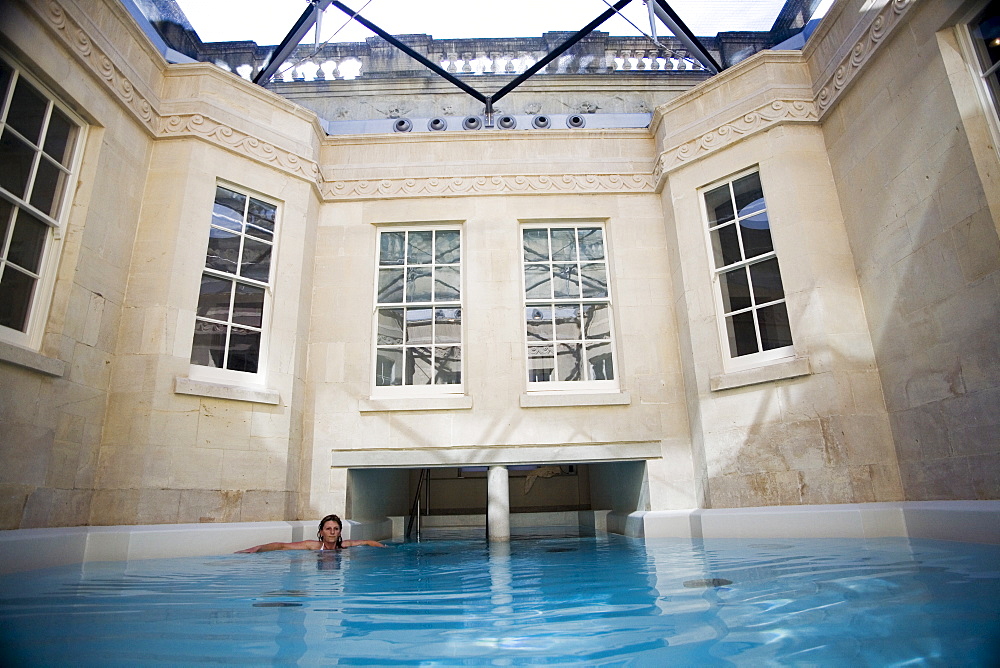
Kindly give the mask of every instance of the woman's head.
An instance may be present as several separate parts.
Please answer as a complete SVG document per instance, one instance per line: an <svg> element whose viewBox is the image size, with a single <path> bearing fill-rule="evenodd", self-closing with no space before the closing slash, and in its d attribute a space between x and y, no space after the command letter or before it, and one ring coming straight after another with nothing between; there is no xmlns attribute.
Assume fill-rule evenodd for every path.
<svg viewBox="0 0 1000 668"><path fill-rule="evenodd" d="M331 514L324 517L320 520L317 532L317 537L320 541L324 541L324 528L329 523L337 529L336 543L339 548L342 540L340 533L342 530L342 521L336 514Z"/></svg>

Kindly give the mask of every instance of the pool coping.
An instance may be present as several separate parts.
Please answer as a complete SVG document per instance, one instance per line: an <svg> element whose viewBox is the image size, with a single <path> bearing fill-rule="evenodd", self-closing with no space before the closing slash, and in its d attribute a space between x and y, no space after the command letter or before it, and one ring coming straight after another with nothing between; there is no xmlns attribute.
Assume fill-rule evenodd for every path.
<svg viewBox="0 0 1000 668"><path fill-rule="evenodd" d="M1000 501L925 501L911 502L656 511L607 513L606 524L608 532L647 538L859 538L906 537L1000 544ZM313 536L317 521L296 521L154 525L101 526L25 529L0 531L0 574L95 561L120 561L155 558L220 555L265 542L302 540ZM391 519L372 521L344 520L345 538L390 538L394 532Z"/></svg>

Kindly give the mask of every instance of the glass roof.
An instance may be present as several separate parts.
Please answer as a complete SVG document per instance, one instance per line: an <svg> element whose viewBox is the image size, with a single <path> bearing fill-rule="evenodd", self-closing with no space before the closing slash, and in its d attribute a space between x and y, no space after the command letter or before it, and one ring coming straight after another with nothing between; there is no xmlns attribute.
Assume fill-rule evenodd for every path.
<svg viewBox="0 0 1000 668"><path fill-rule="evenodd" d="M576 32L613 4L604 0L505 0L501 2L474 3L469 0L435 0L428 2L409 0L345 0L344 4L392 35L427 34L437 39L504 37L536 37L551 31ZM279 44L310 3L306 0L176 0L193 28L203 42L251 40L262 46ZM708 38L727 31L770 31L786 2L782 0L669 0L669 4L695 35ZM321 19L318 40L315 29L306 34L302 43L362 42L373 34L336 7L330 5ZM651 33L648 9L644 0L634 0L598 29L613 35L638 35ZM833 0L804 0L804 8L813 8L811 19L821 17ZM669 35L668 29L657 21L657 35Z"/></svg>

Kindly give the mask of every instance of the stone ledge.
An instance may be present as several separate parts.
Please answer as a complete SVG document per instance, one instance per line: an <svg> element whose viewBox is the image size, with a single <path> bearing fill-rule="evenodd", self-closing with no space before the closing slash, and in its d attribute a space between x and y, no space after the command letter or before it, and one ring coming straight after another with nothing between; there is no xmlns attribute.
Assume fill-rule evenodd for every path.
<svg viewBox="0 0 1000 668"><path fill-rule="evenodd" d="M452 410L460 410L471 409L473 405L472 397L467 395L442 395L440 396L414 397L386 397L363 399L359 402L359 411L363 413L370 412L403 411Z"/></svg>
<svg viewBox="0 0 1000 668"><path fill-rule="evenodd" d="M710 377L710 391L718 391L810 375L812 373L808 358L801 358L797 357L787 361L769 364L760 367L714 375Z"/></svg>
<svg viewBox="0 0 1000 668"><path fill-rule="evenodd" d="M67 365L65 361L45 356L33 351L4 342L0 342L0 361L55 377L61 377L65 376Z"/></svg>
<svg viewBox="0 0 1000 668"><path fill-rule="evenodd" d="M550 407L593 406L618 405L629 405L631 401L630 392L598 392L592 393L572 392L564 393L525 393L520 396L520 404L521 408Z"/></svg>
<svg viewBox="0 0 1000 668"><path fill-rule="evenodd" d="M253 388L196 380L185 377L176 377L174 393L257 403L262 403L276 405L280 403L280 396L277 391L264 388Z"/></svg>

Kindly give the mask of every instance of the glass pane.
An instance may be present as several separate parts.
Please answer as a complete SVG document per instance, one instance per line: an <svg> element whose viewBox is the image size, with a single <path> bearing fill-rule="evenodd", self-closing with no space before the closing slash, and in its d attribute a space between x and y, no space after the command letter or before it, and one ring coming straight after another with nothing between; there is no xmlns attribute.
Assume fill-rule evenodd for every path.
<svg viewBox="0 0 1000 668"><path fill-rule="evenodd" d="M460 270L458 266L440 266L435 268L434 301L456 301L460 299Z"/></svg>
<svg viewBox="0 0 1000 668"><path fill-rule="evenodd" d="M574 264L555 264L553 267L553 289L555 298L580 298L579 272L578 265Z"/></svg>
<svg viewBox="0 0 1000 668"><path fill-rule="evenodd" d="M262 324L265 290L258 287L237 283L233 313L233 323L260 328Z"/></svg>
<svg viewBox="0 0 1000 668"><path fill-rule="evenodd" d="M726 321L730 352L732 357L755 353L758 351L752 311L748 311L736 315L727 317Z"/></svg>
<svg viewBox="0 0 1000 668"><path fill-rule="evenodd" d="M380 236L380 258L379 263L382 265L400 265L404 263L404 256L405 232L383 232Z"/></svg>
<svg viewBox="0 0 1000 668"><path fill-rule="evenodd" d="M758 316L763 350L769 350L786 346L793 345L785 302L781 302L758 310Z"/></svg>
<svg viewBox="0 0 1000 668"><path fill-rule="evenodd" d="M732 220L734 217L733 207L728 184L714 189L705 193L705 200L709 226L711 227Z"/></svg>
<svg viewBox="0 0 1000 668"><path fill-rule="evenodd" d="M23 210L19 210L15 217L14 228L8 251L7 260L29 271L38 274L42 253L49 228L46 224Z"/></svg>
<svg viewBox="0 0 1000 668"><path fill-rule="evenodd" d="M404 310L400 308L379 308L377 316L377 345L402 345L403 341L403 324Z"/></svg>
<svg viewBox="0 0 1000 668"><path fill-rule="evenodd" d="M403 354L403 349L378 349L376 360L376 386L398 386L402 384Z"/></svg>
<svg viewBox="0 0 1000 668"><path fill-rule="evenodd" d="M582 351L582 344L557 344L557 366L558 372L557 379L561 381L575 381L582 380L582 361L581 357Z"/></svg>
<svg viewBox="0 0 1000 668"><path fill-rule="evenodd" d="M379 280L377 301L380 303L401 303L403 300L403 269L380 269L378 274Z"/></svg>
<svg viewBox="0 0 1000 668"><path fill-rule="evenodd" d="M435 384L461 384L461 348L457 346L450 346L448 347L439 347L435 348Z"/></svg>
<svg viewBox="0 0 1000 668"><path fill-rule="evenodd" d="M420 347L418 348L406 348L406 370L405 385L431 385L432 377L431 348Z"/></svg>
<svg viewBox="0 0 1000 668"><path fill-rule="evenodd" d="M716 268L720 268L742 260L740 252L737 229L735 224L731 224L716 229L710 233L711 237Z"/></svg>
<svg viewBox="0 0 1000 668"><path fill-rule="evenodd" d="M602 230L599 228L581 228L577 230L578 236L581 259L586 260L600 260L604 259L604 247Z"/></svg>
<svg viewBox="0 0 1000 668"><path fill-rule="evenodd" d="M58 196L62 189L65 173L47 158L42 157L39 162L30 199L30 203L45 213L53 217L57 215Z"/></svg>
<svg viewBox="0 0 1000 668"><path fill-rule="evenodd" d="M196 320L191 359L192 364L217 368L222 368L224 362L225 342L228 326Z"/></svg>
<svg viewBox="0 0 1000 668"><path fill-rule="evenodd" d="M432 284L430 267L408 267L406 271L407 278L406 293L406 302L427 302L431 301L431 294Z"/></svg>
<svg viewBox="0 0 1000 668"><path fill-rule="evenodd" d="M204 273L201 282L201 288L196 312L198 316L223 321L230 321L230 304L234 282L228 280L216 278Z"/></svg>
<svg viewBox="0 0 1000 668"><path fill-rule="evenodd" d="M7 231L11 222L11 215L14 209L12 205L4 199L0 198L0 258L3 254L3 247L6 241Z"/></svg>
<svg viewBox="0 0 1000 668"><path fill-rule="evenodd" d="M7 88L13 73L11 67L0 59L0 100L5 100Z"/></svg>
<svg viewBox="0 0 1000 668"><path fill-rule="evenodd" d="M64 166L68 166L71 155L70 146L75 126L66 115L57 108L53 107L47 131L43 149L45 153Z"/></svg>
<svg viewBox="0 0 1000 668"><path fill-rule="evenodd" d="M751 306L749 286L745 266L725 273L720 278L724 309L726 313L740 310Z"/></svg>
<svg viewBox="0 0 1000 668"><path fill-rule="evenodd" d="M576 235L574 229L551 229L552 249L552 259L556 261L575 261L578 259L575 239Z"/></svg>
<svg viewBox="0 0 1000 668"><path fill-rule="evenodd" d="M240 275L257 281L267 282L269 278L272 247L271 244L261 242L248 237L244 239L243 252L243 257L240 269Z"/></svg>
<svg viewBox="0 0 1000 668"><path fill-rule="evenodd" d="M769 226L769 222L765 211L740 221L740 230L742 235L745 255L747 259L770 252L773 248Z"/></svg>
<svg viewBox="0 0 1000 668"><path fill-rule="evenodd" d="M610 339L610 308L608 304L584 304L583 309L584 337L587 339Z"/></svg>
<svg viewBox="0 0 1000 668"><path fill-rule="evenodd" d="M433 232L429 231L422 231L408 233L408 241L407 260L408 264L430 264L432 261L432 248Z"/></svg>
<svg viewBox="0 0 1000 668"><path fill-rule="evenodd" d="M269 241L273 238L276 214L276 207L270 204L251 198L250 198L247 216L247 224L246 233L253 236Z"/></svg>
<svg viewBox="0 0 1000 668"><path fill-rule="evenodd" d="M246 196L219 186L217 190L213 210L212 224L224 228L235 231L242 231Z"/></svg>
<svg viewBox="0 0 1000 668"><path fill-rule="evenodd" d="M733 183L733 189L736 201L736 208L739 216L744 216L763 209L765 205L763 194L759 178L759 173L754 173L736 180Z"/></svg>
<svg viewBox="0 0 1000 668"><path fill-rule="evenodd" d="M23 198L26 193L26 188L35 154L33 150L20 139L16 137L8 130L4 130L3 134L0 138L0 187L17 196Z"/></svg>
<svg viewBox="0 0 1000 668"><path fill-rule="evenodd" d="M235 275L237 269L241 236L218 228L211 228L206 259L206 267L227 273Z"/></svg>
<svg viewBox="0 0 1000 668"><path fill-rule="evenodd" d="M435 238L435 262L442 264L454 264L460 261L460 231L437 231Z"/></svg>
<svg viewBox="0 0 1000 668"><path fill-rule="evenodd" d="M524 258L525 262L545 261L550 260L548 244L548 229L523 229L523 242Z"/></svg>
<svg viewBox="0 0 1000 668"><path fill-rule="evenodd" d="M588 344L587 355L589 374L589 380L613 380L614 376L611 343Z"/></svg>
<svg viewBox="0 0 1000 668"><path fill-rule="evenodd" d="M232 370L253 373L257 373L260 347L260 332L233 327L230 336L229 349L226 368Z"/></svg>
<svg viewBox="0 0 1000 668"><path fill-rule="evenodd" d="M551 286L551 277L549 265L527 265L524 270L525 272L525 291L526 299L552 299Z"/></svg>
<svg viewBox="0 0 1000 668"><path fill-rule="evenodd" d="M606 268L603 263L583 264L581 277L583 298L608 297Z"/></svg>
<svg viewBox="0 0 1000 668"><path fill-rule="evenodd" d="M5 265L0 280L0 326L22 331L26 329L28 316L33 290L36 280L24 273L9 265Z"/></svg>
<svg viewBox="0 0 1000 668"><path fill-rule="evenodd" d="M48 101L42 94L23 78L19 78L16 83L7 118L7 123L27 139L38 146L40 133Z"/></svg>
<svg viewBox="0 0 1000 668"><path fill-rule="evenodd" d="M432 331L432 310L429 308L411 308L406 310L406 334L405 339L407 344L428 344L433 342Z"/></svg>
<svg viewBox="0 0 1000 668"><path fill-rule="evenodd" d="M555 326L556 340L564 341L581 339L580 310L579 305L555 305Z"/></svg>
<svg viewBox="0 0 1000 668"><path fill-rule="evenodd" d="M528 346L528 378L529 382L546 382L554 379L554 372L555 366L554 362L553 347L550 345L542 346Z"/></svg>
<svg viewBox="0 0 1000 668"><path fill-rule="evenodd" d="M461 309L457 308L440 308L435 310L435 323L434 334L436 343L461 343Z"/></svg>
<svg viewBox="0 0 1000 668"><path fill-rule="evenodd" d="M784 298L783 288L779 271L778 260L775 258L754 264L749 267L753 289L755 304L762 304Z"/></svg>
<svg viewBox="0 0 1000 668"><path fill-rule="evenodd" d="M548 306L530 306L526 308L526 329L528 342L539 341L552 341L554 336L553 322L552 317L552 308Z"/></svg>

